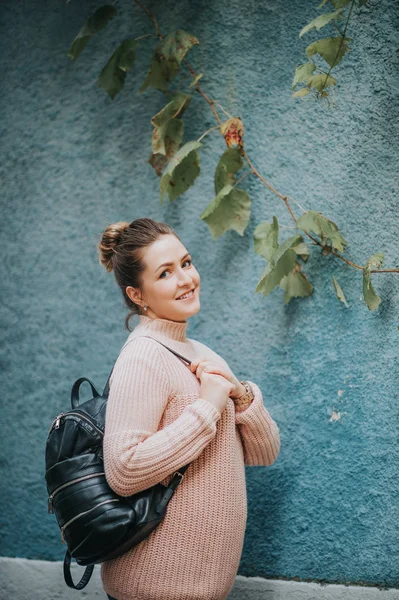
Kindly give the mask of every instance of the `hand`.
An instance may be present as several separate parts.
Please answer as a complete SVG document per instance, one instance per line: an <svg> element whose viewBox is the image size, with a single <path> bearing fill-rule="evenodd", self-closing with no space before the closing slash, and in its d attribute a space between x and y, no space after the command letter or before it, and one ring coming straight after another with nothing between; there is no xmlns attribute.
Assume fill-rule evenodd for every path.
<svg viewBox="0 0 399 600"><path fill-rule="evenodd" d="M234 375L226 363L225 367L213 361L209 360L204 357L199 357L191 361L190 369L195 373L198 379L201 379L202 372L217 374L226 378L233 386L232 390L229 395L231 399L237 398L246 392L245 388Z"/></svg>
<svg viewBox="0 0 399 600"><path fill-rule="evenodd" d="M233 385L224 377L218 374L203 372L201 375L200 381L201 381L199 396L210 403L221 413L225 410L229 399L229 395L233 389Z"/></svg>

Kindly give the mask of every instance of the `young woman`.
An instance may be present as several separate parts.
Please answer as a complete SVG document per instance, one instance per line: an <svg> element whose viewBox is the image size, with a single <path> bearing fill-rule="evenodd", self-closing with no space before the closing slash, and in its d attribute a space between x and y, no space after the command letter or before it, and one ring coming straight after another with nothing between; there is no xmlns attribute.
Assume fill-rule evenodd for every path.
<svg viewBox="0 0 399 600"><path fill-rule="evenodd" d="M253 381L240 382L222 357L203 344L186 336L188 318L200 311L200 277L185 246L171 226L144 217L131 222L120 222L107 227L98 246L101 264L114 273L130 312L124 324L130 333L120 352L111 376L103 446L106 478L112 489L122 496L132 495L160 482L167 485L175 472L185 465L189 466L168 505L165 518L155 530L137 546L121 556L101 564L102 584L110 600L225 600L233 585L242 552L247 514L245 465L272 465L278 456L280 445L279 428L264 406L261 390ZM192 362L190 367L156 340L162 342ZM132 331L129 327L129 318L137 314L140 321Z"/></svg>

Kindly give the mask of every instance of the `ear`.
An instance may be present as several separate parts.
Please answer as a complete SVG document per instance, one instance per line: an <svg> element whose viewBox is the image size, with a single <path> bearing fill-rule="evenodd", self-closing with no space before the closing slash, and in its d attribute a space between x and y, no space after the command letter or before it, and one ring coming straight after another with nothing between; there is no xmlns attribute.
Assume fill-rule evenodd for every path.
<svg viewBox="0 0 399 600"><path fill-rule="evenodd" d="M128 296L134 303L139 304L140 304L141 299L139 291L131 286L127 286L125 291Z"/></svg>

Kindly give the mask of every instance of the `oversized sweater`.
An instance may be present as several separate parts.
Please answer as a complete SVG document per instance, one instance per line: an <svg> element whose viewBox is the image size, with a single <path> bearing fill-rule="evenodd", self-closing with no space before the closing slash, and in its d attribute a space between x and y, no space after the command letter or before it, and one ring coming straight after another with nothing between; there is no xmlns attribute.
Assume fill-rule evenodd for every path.
<svg viewBox="0 0 399 600"><path fill-rule="evenodd" d="M111 375L103 445L105 474L110 487L121 496L131 495L159 483L168 484L174 472L186 464L191 463L168 505L165 518L151 534L138 545L118 558L102 563L101 576L104 590L118 600L225 600L232 588L242 552L247 516L247 497L244 465L272 465L278 456L280 445L279 428L263 404L262 392L254 382L250 381L255 397L246 408L237 409L231 397L222 413L207 400L199 396L200 381L186 363L155 340L161 341L190 360L201 356L228 367L223 358L202 343L186 337L187 321L179 322L140 315L138 324L128 337L121 350Z"/></svg>

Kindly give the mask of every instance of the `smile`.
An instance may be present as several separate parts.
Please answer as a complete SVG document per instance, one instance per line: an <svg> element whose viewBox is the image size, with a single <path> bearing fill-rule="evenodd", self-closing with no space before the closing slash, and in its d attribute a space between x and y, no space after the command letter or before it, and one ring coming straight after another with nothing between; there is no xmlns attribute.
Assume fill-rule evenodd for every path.
<svg viewBox="0 0 399 600"><path fill-rule="evenodd" d="M178 300L183 300L192 298L194 295L194 289L191 290L191 291L175 299Z"/></svg>

